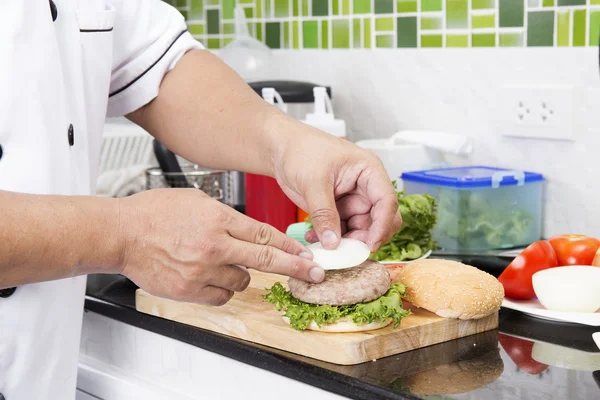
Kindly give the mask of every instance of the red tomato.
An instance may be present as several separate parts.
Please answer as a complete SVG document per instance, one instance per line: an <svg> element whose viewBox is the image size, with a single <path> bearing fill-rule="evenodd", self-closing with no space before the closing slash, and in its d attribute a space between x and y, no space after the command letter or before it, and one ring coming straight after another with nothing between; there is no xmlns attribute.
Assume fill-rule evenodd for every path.
<svg viewBox="0 0 600 400"><path fill-rule="evenodd" d="M556 255L552 247L548 241L544 240L540 240L533 243L517 256L502 273L498 279L503 286L507 297L526 300L534 298L535 294L532 283L532 277L535 272L545 269L558 266Z"/></svg>
<svg viewBox="0 0 600 400"><path fill-rule="evenodd" d="M557 256L558 266L576 265L592 265L592 262L597 251L600 246L600 240L588 236L577 234L569 234L565 235L559 235L552 238L549 241L553 248Z"/></svg>
<svg viewBox="0 0 600 400"><path fill-rule="evenodd" d="M526 340L499 333L498 338L501 345L509 356L518 367L530 374L535 375L539 374L548 368L548 365L537 362L532 357L532 350L534 343L533 341Z"/></svg>

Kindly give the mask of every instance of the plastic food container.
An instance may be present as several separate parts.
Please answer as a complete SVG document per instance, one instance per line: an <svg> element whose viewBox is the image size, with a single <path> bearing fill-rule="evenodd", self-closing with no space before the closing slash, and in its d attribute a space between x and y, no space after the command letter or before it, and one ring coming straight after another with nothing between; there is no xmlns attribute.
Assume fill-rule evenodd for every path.
<svg viewBox="0 0 600 400"><path fill-rule="evenodd" d="M438 219L432 235L440 249L453 250L483 251L524 246L541 239L542 229L542 201L544 177L538 173L520 171L484 166L470 166L407 172L401 175L406 193L411 194L415 193L430 194L438 200Z"/></svg>

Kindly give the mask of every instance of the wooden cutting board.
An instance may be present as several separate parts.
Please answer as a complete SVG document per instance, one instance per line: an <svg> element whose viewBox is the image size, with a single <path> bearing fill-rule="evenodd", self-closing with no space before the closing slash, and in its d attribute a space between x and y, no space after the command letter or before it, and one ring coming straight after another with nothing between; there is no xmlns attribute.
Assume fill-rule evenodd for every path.
<svg viewBox="0 0 600 400"><path fill-rule="evenodd" d="M283 321L281 315L273 306L262 299L261 295L265 294L265 288L270 287L277 281L281 282L287 287L287 278L282 276L251 271L252 279L248 288L243 293L238 293L223 307L214 307L173 301L153 296L141 289L136 291L136 309L141 312L282 350L324 361L342 365L353 365L459 338L498 328L498 312L479 320L462 320L442 318L434 314L405 303L405 308L410 308L414 314L402 320L400 326L394 330L393 324L379 330L354 333L326 333L310 331L298 332Z"/></svg>

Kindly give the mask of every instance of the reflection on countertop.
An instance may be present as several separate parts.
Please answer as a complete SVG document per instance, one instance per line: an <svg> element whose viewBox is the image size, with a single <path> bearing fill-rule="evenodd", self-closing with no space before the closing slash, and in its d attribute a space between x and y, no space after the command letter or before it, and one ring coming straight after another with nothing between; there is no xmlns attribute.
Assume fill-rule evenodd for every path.
<svg viewBox="0 0 600 400"><path fill-rule="evenodd" d="M499 329L352 366L341 366L304 357L167 320L140 313L135 310L135 285L121 276L104 275L89 277L86 301L86 309L144 329L158 333L260 368L354 399L481 399L485 400L518 399L600 399L600 351L592 339L593 327L553 322L531 317L512 310L501 309Z"/></svg>

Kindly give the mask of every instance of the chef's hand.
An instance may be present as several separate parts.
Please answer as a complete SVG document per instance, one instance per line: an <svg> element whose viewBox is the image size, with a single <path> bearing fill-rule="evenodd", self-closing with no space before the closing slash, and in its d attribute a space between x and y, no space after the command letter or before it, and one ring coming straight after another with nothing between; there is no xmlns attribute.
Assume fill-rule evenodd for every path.
<svg viewBox="0 0 600 400"><path fill-rule="evenodd" d="M363 241L374 251L387 241L400 229L402 222L398 209L396 192L380 160L372 153L359 147L348 141L323 133L304 124L298 125L294 123L296 131L286 142L281 144L280 149L274 160L274 174L285 193L300 207L309 213L314 229L307 233L305 237L308 242L320 241L325 248L333 249L337 247L342 236Z"/></svg>
<svg viewBox="0 0 600 400"><path fill-rule="evenodd" d="M122 273L151 294L170 299L213 305L223 305L237 292L245 290L251 280L245 267L294 277L310 282L319 282L324 278L323 270L311 261L312 256L303 245L268 225L260 223L240 213L196 189L155 189L121 199L120 223L125 245L124 263Z"/></svg>

